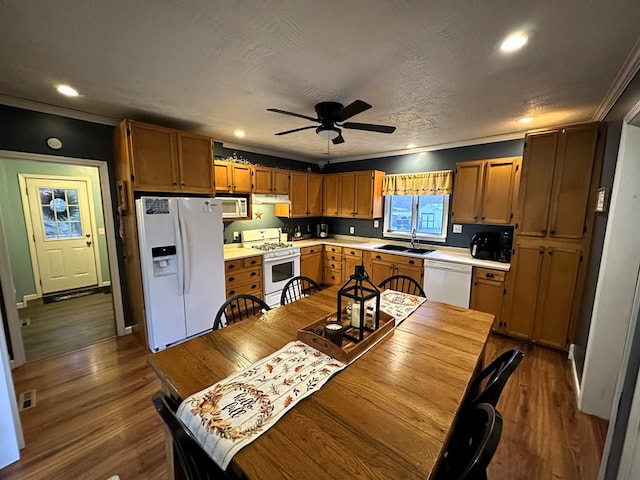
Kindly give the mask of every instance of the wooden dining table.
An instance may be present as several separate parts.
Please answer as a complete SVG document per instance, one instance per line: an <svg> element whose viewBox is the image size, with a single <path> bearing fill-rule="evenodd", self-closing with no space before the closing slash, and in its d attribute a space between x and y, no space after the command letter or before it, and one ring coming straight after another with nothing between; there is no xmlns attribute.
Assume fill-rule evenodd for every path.
<svg viewBox="0 0 640 480"><path fill-rule="evenodd" d="M298 404L267 431L236 454L227 470L232 475L250 479L304 478L323 479L397 479L428 478L437 466L474 373L481 367L484 349L493 321L493 315L427 300L379 343L327 382L321 389ZM330 287L298 301L273 310L261 317L249 319L189 340L148 357L148 362L161 381L165 391L178 400L184 399L271 354L296 338L297 330L336 311L338 287ZM170 452L171 440L168 436L169 462L173 460ZM178 477L179 464L175 461L175 470Z"/></svg>

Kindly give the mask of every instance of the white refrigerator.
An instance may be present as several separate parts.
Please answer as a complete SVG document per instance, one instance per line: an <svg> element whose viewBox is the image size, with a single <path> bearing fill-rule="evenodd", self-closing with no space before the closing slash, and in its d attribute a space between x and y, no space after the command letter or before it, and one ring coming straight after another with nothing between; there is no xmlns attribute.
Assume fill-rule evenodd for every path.
<svg viewBox="0 0 640 480"><path fill-rule="evenodd" d="M136 211L149 347L151 351L157 351L212 329L216 313L225 300L225 293L222 208L220 200L211 198L143 197L136 201Z"/></svg>

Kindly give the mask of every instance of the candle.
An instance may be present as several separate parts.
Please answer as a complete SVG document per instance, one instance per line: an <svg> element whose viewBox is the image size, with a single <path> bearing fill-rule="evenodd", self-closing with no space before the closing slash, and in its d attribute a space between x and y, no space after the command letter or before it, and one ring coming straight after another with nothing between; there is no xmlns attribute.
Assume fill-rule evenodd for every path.
<svg viewBox="0 0 640 480"><path fill-rule="evenodd" d="M342 344L342 340L343 328L341 323L337 322L329 322L325 324L325 337L333 343L339 346L343 345Z"/></svg>
<svg viewBox="0 0 640 480"><path fill-rule="evenodd" d="M360 304L356 303L355 302L352 306L351 311L351 325L354 327L359 328L361 323L360 314Z"/></svg>

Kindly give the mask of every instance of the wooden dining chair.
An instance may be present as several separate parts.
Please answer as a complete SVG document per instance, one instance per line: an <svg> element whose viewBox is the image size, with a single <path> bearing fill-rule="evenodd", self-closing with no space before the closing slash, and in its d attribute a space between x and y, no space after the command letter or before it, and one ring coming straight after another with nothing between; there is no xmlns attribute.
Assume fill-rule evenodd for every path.
<svg viewBox="0 0 640 480"><path fill-rule="evenodd" d="M378 285L378 288L383 289L390 289L417 296L424 297L426 298L426 294L420 284L414 278L404 275L395 275L387 278Z"/></svg>
<svg viewBox="0 0 640 480"><path fill-rule="evenodd" d="M520 363L525 355L524 351L517 347L513 347L500 355L471 380L468 396L464 406L466 408L471 408L480 403L489 403L495 408L507 381Z"/></svg>
<svg viewBox="0 0 640 480"><path fill-rule="evenodd" d="M498 446L502 431L502 416L493 406L487 403L480 403L471 410L460 416L456 423L434 478L438 480L487 480L486 470Z"/></svg>
<svg viewBox="0 0 640 480"><path fill-rule="evenodd" d="M238 294L228 299L219 309L215 318L212 330L216 330L231 323L235 323L240 321L260 314L265 311L269 311L270 307L265 302L259 298L249 294ZM226 321L223 326L223 315Z"/></svg>
<svg viewBox="0 0 640 480"><path fill-rule="evenodd" d="M307 296L312 293L320 290L320 287L317 282L310 278L305 276L296 276L288 281L283 288L281 298L280 304L283 305L296 301Z"/></svg>
<svg viewBox="0 0 640 480"><path fill-rule="evenodd" d="M155 408L167 427L172 437L174 450L186 479L189 480L205 480L224 479L229 478L202 448L200 444L194 436L185 426L175 413L178 407L177 403L162 391L158 391L152 398L152 402Z"/></svg>

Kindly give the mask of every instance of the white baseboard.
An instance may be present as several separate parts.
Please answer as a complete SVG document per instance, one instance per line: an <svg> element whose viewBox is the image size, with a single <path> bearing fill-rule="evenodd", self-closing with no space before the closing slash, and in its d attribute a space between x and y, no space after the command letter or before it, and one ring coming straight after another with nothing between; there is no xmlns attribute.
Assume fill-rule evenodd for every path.
<svg viewBox="0 0 640 480"><path fill-rule="evenodd" d="M574 382L574 387L576 398L576 403L579 404L580 394L580 383L578 378L577 369L575 361L575 357L574 352L575 348L575 344L571 344L569 350L568 356L571 363L572 370Z"/></svg>
<svg viewBox="0 0 640 480"><path fill-rule="evenodd" d="M30 294L23 296L23 301L21 302L17 302L16 305L18 309L26 308L28 306L28 302L31 301L41 298L41 296L37 294Z"/></svg>
<svg viewBox="0 0 640 480"><path fill-rule="evenodd" d="M111 281L109 280L105 281L100 282L100 287L109 286L111 286Z"/></svg>

